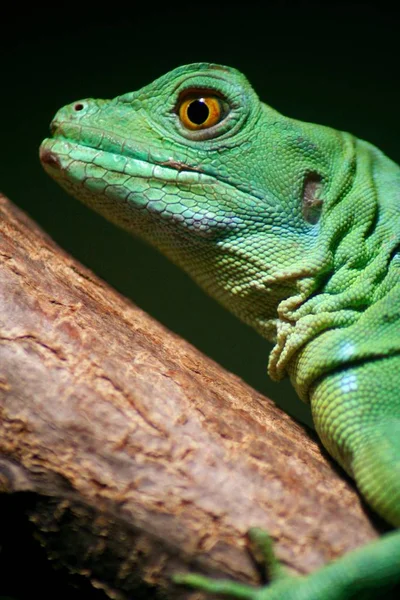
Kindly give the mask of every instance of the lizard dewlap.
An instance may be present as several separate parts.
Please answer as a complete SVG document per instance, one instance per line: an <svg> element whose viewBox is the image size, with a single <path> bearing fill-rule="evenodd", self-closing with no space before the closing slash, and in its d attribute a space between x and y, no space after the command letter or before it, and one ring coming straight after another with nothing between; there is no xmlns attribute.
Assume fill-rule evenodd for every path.
<svg viewBox="0 0 400 600"><path fill-rule="evenodd" d="M176 68L140 90L108 100L83 99L59 110L51 125L52 137L43 142L39 153L45 170L67 191L121 227L152 244L192 276L213 297L275 344L269 360L269 374L276 380L288 374L300 397L311 405L316 430L328 451L355 480L366 502L392 526L400 527L400 168L373 145L344 132L288 118L260 101L245 77L234 69L205 62ZM279 578L268 586L256 589L232 582L222 583L194 576L182 577L181 582L212 592L256 600L347 600L358 594L380 599L382 591L400 581L400 534L396 531L304 578Z"/></svg>

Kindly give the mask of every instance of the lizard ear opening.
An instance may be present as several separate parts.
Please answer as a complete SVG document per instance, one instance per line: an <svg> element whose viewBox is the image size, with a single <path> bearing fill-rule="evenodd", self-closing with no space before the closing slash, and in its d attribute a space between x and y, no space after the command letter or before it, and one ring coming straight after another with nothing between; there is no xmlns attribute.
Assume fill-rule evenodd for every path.
<svg viewBox="0 0 400 600"><path fill-rule="evenodd" d="M320 174L316 172L310 172L306 174L303 185L302 202L302 213L305 221L311 224L316 224L320 219L323 203L323 199L321 198L321 194L323 186L322 178Z"/></svg>

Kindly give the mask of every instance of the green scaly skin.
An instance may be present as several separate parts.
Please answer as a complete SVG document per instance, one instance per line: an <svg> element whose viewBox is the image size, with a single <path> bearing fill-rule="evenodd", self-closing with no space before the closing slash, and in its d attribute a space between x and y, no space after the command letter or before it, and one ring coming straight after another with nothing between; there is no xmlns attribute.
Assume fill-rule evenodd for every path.
<svg viewBox="0 0 400 600"><path fill-rule="evenodd" d="M201 63L177 68L139 91L108 100L86 100L61 108L52 124L53 138L43 141L40 155L46 171L73 195L115 223L150 242L191 275L206 291L275 344L269 360L269 375L277 380L288 374L302 401L310 402L316 429L327 450L355 480L365 501L391 525L400 527L400 252L400 168L375 147L346 133L286 118L260 101L243 75L231 68ZM231 582L218 582L196 576L183 576L180 582L238 598L272 600L342 600L355 597L381 597L383 590L400 581L400 534L397 530L304 578L276 577L269 586L254 588ZM213 96L222 112L210 125L201 114L191 118L198 127L191 129L179 110L184 100ZM268 540L264 540L265 553L272 558Z"/></svg>

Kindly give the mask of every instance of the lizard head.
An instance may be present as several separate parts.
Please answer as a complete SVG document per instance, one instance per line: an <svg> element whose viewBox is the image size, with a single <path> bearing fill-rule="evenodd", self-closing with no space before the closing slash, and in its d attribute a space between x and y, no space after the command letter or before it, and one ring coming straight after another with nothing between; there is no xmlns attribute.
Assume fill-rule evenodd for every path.
<svg viewBox="0 0 400 600"><path fill-rule="evenodd" d="M40 151L41 161L46 171L70 193L115 223L152 244L190 274L199 284L241 318L270 338L275 336L278 304L285 299L298 296L302 283L310 282L319 262L316 242L320 231L321 197L332 182L338 133L324 128L325 134L321 136L317 126L301 123L285 117L261 102L243 75L234 69L212 64L200 63L177 68L140 90L108 100L85 99L66 106L57 113L51 125L52 137L43 141Z"/></svg>

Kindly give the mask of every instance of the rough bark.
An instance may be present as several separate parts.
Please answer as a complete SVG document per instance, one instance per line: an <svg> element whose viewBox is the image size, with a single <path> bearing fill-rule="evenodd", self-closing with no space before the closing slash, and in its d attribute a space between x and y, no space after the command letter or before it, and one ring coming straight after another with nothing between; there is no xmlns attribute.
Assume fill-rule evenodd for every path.
<svg viewBox="0 0 400 600"><path fill-rule="evenodd" d="M198 598L197 593L171 585L170 574L189 570L256 583L259 575L246 549L246 530L256 525L267 529L276 541L277 554L288 566L301 573L310 571L327 561L377 536L377 529L369 521L352 486L330 462L309 433L276 408L274 404L149 317L65 253L29 219L3 197L0 202L0 478L3 492L34 492L35 502L30 515L50 556L112 593L147 597Z"/></svg>

